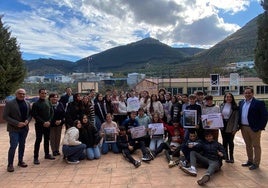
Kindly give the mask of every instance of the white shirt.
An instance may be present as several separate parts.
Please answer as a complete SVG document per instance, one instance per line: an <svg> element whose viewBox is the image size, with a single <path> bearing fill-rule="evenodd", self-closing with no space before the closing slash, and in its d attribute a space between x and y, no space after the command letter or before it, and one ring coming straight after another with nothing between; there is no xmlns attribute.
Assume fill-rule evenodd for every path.
<svg viewBox="0 0 268 188"><path fill-rule="evenodd" d="M223 119L229 119L231 110L231 104L229 103L225 103L223 108L222 111Z"/></svg>
<svg viewBox="0 0 268 188"><path fill-rule="evenodd" d="M242 113L241 117L242 115L241 120L241 124L245 125L249 125L248 119L247 115L248 117L248 113L249 109L252 99L248 101L245 100L244 104L242 108L242 112L241 115Z"/></svg>

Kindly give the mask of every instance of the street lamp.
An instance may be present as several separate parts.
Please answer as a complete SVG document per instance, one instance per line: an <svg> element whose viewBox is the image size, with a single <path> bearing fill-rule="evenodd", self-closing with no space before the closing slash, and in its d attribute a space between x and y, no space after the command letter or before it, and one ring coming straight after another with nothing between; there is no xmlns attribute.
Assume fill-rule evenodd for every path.
<svg viewBox="0 0 268 188"><path fill-rule="evenodd" d="M88 73L90 73L90 64L92 60L92 57L90 56L87 58L88 62L87 60L88 64Z"/></svg>

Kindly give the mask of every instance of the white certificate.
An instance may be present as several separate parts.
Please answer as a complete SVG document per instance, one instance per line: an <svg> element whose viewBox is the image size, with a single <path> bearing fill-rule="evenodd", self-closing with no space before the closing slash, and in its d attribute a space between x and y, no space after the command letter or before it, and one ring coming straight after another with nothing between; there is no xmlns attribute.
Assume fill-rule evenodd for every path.
<svg viewBox="0 0 268 188"><path fill-rule="evenodd" d="M131 137L134 139L146 136L147 133L146 130L145 126L136 126L138 127L134 127L130 129L131 133Z"/></svg>
<svg viewBox="0 0 268 188"><path fill-rule="evenodd" d="M151 123L153 124L149 124L148 126L150 130L150 135L153 135L151 136L156 135L163 135L164 133L164 127L163 123Z"/></svg>
<svg viewBox="0 0 268 188"><path fill-rule="evenodd" d="M215 113L213 114L202 115L201 117L202 119L202 124L204 129L218 129L224 127L223 123L222 114L220 113Z"/></svg>

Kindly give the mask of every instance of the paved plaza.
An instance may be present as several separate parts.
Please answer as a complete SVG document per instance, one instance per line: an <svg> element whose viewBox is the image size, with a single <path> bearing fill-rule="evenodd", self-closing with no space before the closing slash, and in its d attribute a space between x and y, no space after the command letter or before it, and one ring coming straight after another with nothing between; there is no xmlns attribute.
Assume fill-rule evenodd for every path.
<svg viewBox="0 0 268 188"><path fill-rule="evenodd" d="M188 188L197 187L201 187L195 182L204 174L205 170L198 168L198 173L197 177L191 177L183 172L177 167L169 168L163 152L157 158L149 163L144 163L137 169L131 164L124 160L121 154L115 154L111 153L101 156L101 159L92 161L86 160L82 161L78 164L66 164L61 155L55 160L50 160L44 159L43 148L43 142L41 143L40 158L41 165L33 165L33 147L35 138L33 120L30 126L30 131L27 138L25 156L24 158L29 167L23 168L17 166L17 153L16 151L14 166L16 170L12 173L6 171L7 163L7 153L9 145L9 138L6 129L6 124L0 124L0 188L10 187L29 188L46 188L50 187L57 188L65 187L63 188L73 187L78 188L82 187L97 188L144 188L155 188L170 187L175 188L184 187ZM245 149L245 145L241 136L240 132L236 135L235 142L235 164L224 163L220 172L216 173L204 187L220 187L231 188L235 187L239 188L254 187L268 187L268 134L265 130L262 134L262 161L259 169L251 171L246 167L242 167L241 163L247 160ZM137 158L142 156L138 150L134 156Z"/></svg>

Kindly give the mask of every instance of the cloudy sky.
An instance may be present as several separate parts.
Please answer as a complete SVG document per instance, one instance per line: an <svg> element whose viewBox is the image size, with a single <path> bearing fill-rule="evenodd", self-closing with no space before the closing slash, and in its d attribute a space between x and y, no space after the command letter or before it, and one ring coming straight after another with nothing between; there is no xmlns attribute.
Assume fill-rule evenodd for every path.
<svg viewBox="0 0 268 188"><path fill-rule="evenodd" d="M174 47L197 47L208 48L214 45L239 29L252 19L263 12L259 0L0 0L0 15L4 15L2 21L10 30L20 46L24 59L48 58L61 59L76 61L80 59L120 45L123 45L140 40L147 37L152 37L162 42Z"/></svg>

